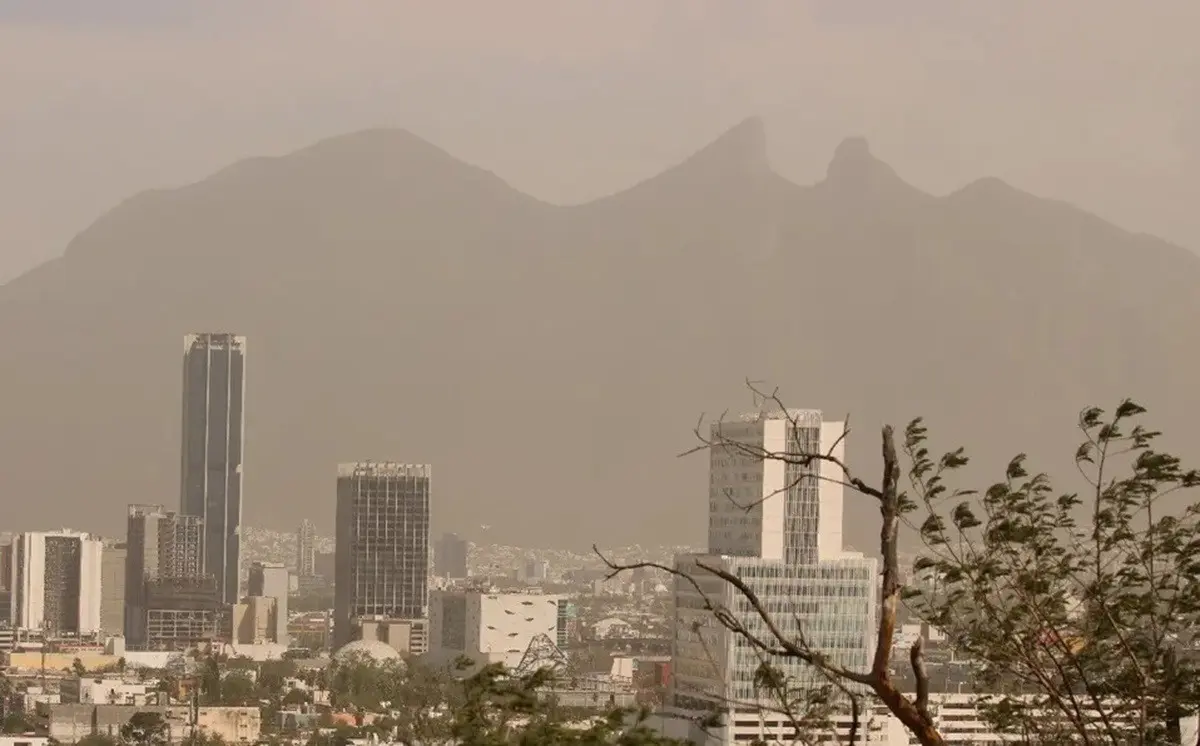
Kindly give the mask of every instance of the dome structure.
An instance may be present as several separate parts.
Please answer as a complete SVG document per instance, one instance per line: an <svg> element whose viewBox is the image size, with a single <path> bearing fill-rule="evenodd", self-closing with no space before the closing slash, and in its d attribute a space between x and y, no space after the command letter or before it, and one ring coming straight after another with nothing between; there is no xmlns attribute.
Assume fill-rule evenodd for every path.
<svg viewBox="0 0 1200 746"><path fill-rule="evenodd" d="M397 661L401 659L400 653L388 644L375 640L357 640L346 644L334 653L333 658L336 662L343 663L364 658L376 663L381 663L389 661Z"/></svg>

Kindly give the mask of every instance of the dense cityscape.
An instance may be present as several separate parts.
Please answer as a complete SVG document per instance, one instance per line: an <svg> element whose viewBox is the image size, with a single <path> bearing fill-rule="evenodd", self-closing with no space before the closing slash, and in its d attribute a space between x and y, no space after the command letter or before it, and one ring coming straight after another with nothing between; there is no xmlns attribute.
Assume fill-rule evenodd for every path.
<svg viewBox="0 0 1200 746"><path fill-rule="evenodd" d="M432 465L369 460L336 465L336 537L320 537L312 520L302 519L293 535L252 529L241 524L244 412L253 400L243 382L249 354L245 336L200 332L185 337L180 506L129 504L125 538L107 538L69 529L7 533L0 545L5 696L4 730L34 744L123 737L150 712L170 738L233 742L387 739L388 706L333 692L328 669L419 665L465 677L494 665L516 677L554 673L539 691L586 720L614 708L645 707L654 730L680 739L737 741L795 736L796 726L767 709L747 720L743 703L760 701L760 656L739 641L763 625L731 584L708 588L681 580L712 566L744 580L763 607L792 614L780 624L844 670L867 670L874 654L881 588L879 560L843 546L843 480L839 476L848 430L817 411L763 408L711 426L707 548L611 548L587 554L470 543L453 533L430 537L430 512L437 495ZM896 627L894 645L925 645L944 732L979 733L982 715L963 716L972 682L969 667L937 652L943 634L916 621ZM843 736L862 727L873 743L908 743L902 724L877 707L863 725L852 725L847 711L834 716L830 728ZM781 469L756 450L790 442L827 459ZM802 691L820 688L823 671L799 659L783 660L782 673ZM907 583L918 588L933 581L904 556ZM713 628L714 608L736 610L734 620ZM698 713L726 711L720 725L699 725ZM724 667L714 665L712 650L727 650ZM206 670L219 662L216 683L205 683Z"/></svg>

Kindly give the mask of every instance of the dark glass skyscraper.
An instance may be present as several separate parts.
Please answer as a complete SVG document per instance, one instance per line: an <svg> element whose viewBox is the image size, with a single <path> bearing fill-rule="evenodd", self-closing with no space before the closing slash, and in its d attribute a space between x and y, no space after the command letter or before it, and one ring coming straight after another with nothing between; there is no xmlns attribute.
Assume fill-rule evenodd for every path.
<svg viewBox="0 0 1200 746"><path fill-rule="evenodd" d="M181 513L202 518L204 529L203 558L204 574L215 577L222 602L232 604L239 599L240 571L240 529L242 510L244 412L245 338L221 332L186 335L183 362L183 384Z"/></svg>
<svg viewBox="0 0 1200 746"><path fill-rule="evenodd" d="M430 496L431 466L386 462L362 462L339 465L336 515L335 646L341 646L355 638L355 628L362 619L397 620L423 619L427 616L428 600Z"/></svg>
<svg viewBox="0 0 1200 746"><path fill-rule="evenodd" d="M439 576L450 579L460 579L468 577L468 542L454 533L445 533L435 547L434 569Z"/></svg>

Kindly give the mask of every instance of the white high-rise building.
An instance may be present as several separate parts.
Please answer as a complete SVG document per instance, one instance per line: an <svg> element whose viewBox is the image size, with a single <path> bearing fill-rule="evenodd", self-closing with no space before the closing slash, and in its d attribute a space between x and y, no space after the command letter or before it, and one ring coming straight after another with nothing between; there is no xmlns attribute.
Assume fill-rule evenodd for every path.
<svg viewBox="0 0 1200 746"><path fill-rule="evenodd" d="M798 564L839 557L842 552L843 499L842 474L829 461L818 461L807 467L777 459L762 459L759 453L790 454L793 459L801 454L826 453L839 459L844 458L844 422L823 422L821 412L812 410L792 410L786 413L746 415L736 420L712 425L712 441L729 444L710 449L709 539L708 549L711 554L759 558Z"/></svg>
<svg viewBox="0 0 1200 746"><path fill-rule="evenodd" d="M727 630L705 606L705 598L732 611L743 626L766 640L771 636L758 614L738 590L703 568L707 566L736 575L752 589L784 634L798 640L802 629L806 643L843 666L866 671L873 654L877 607L878 560L844 551L842 541L843 501L842 475L835 464L817 459L801 464L804 454L823 453L842 459L845 445L843 422L824 422L818 410L791 410L787 412L757 413L713 426L710 461L709 544L706 554L677 556L675 565L696 579L700 592L686 579L676 578L670 708L680 713L721 712L724 726L692 735L704 743L733 743L758 739L790 741L792 736L789 718L762 709L762 705L780 707L775 695L755 687L755 675L764 660L741 636ZM820 687L827 682L814 668L794 659L779 658L769 662L784 673L792 690Z"/></svg>
<svg viewBox="0 0 1200 746"><path fill-rule="evenodd" d="M24 629L38 629L53 634L90 635L101 629L103 542L87 533L64 530L49 532L28 532L19 535L14 542L11 583L10 616L14 627Z"/></svg>

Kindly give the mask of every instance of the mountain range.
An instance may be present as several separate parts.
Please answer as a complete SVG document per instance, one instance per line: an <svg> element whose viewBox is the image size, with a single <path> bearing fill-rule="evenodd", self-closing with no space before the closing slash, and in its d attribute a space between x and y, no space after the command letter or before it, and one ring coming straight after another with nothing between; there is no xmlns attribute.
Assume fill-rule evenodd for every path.
<svg viewBox="0 0 1200 746"><path fill-rule="evenodd" d="M1185 249L1126 231L1065 203L1035 197L987 177L943 197L920 191L875 157L863 139L847 139L835 150L824 181L805 187L771 171L762 121L750 118L676 166L626 190L586 204L560 207L537 200L404 130L372 130L329 139L283 157L243 160L193 185L139 193L98 219L55 258L0 288L0 340L6 353L0 379L6 398L0 423L0 491L6 508L0 529L60 526L119 531L127 502L178 503L182 337L189 331L231 331L248 336L245 521L286 530L308 517L330 532L338 462L370 459L433 463L435 529L530 546L702 543L707 520L707 460L682 458L699 415L754 408L744 380L769 380L792 406L818 408L837 420L851 412L850 459L868 476L877 466L879 424L925 415L937 445L966 445L995 478L1008 455L1026 449L1035 468L1071 469L1078 409L1138 397L1186 457L1200 446L1195 427L1200 258ZM868 549L877 530L871 504L848 498L847 539Z"/></svg>

